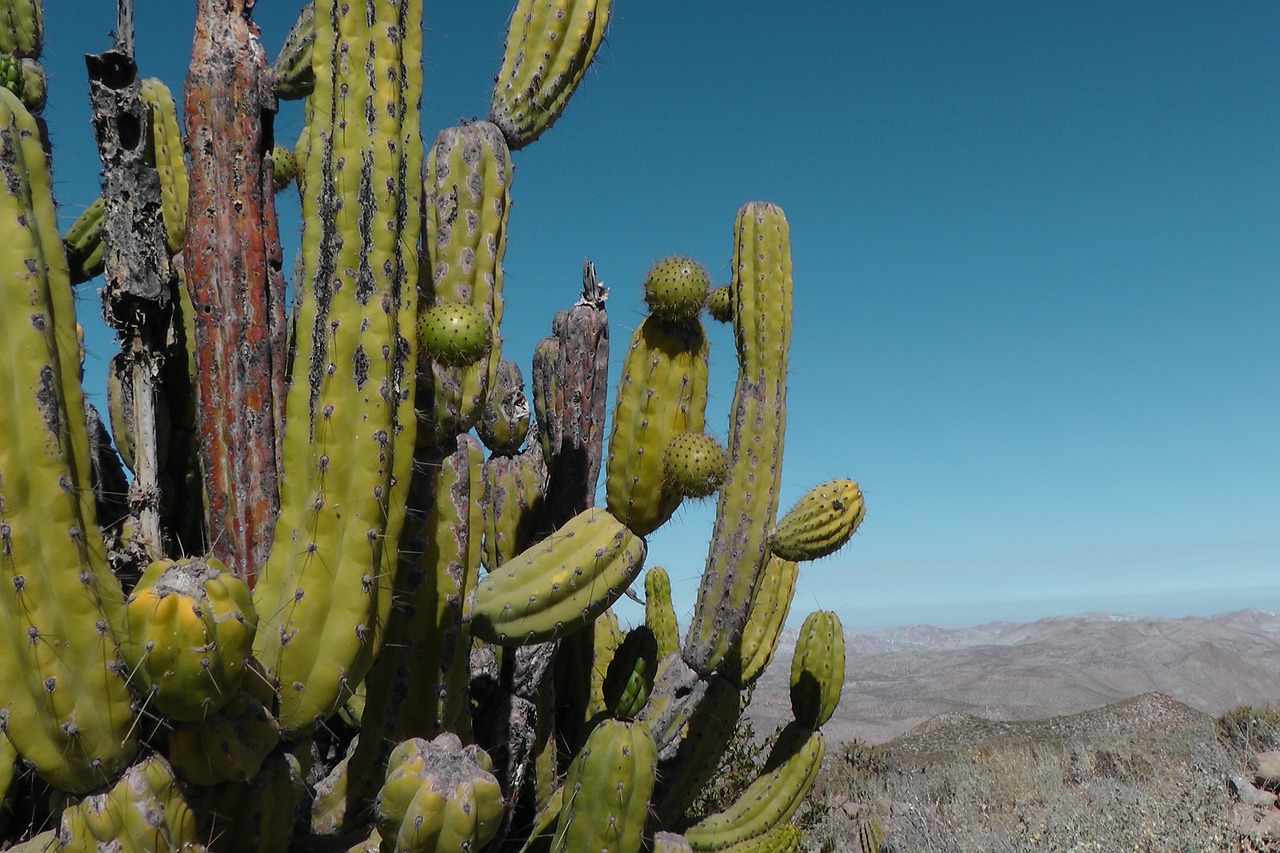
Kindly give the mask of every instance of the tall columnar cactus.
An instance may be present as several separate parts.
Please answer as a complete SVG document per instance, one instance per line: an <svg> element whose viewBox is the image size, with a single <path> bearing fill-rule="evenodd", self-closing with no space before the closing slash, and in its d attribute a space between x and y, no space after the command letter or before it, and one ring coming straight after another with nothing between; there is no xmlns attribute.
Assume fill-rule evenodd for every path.
<svg viewBox="0 0 1280 853"><path fill-rule="evenodd" d="M713 291L702 263L678 254L654 264L641 286L650 312L636 330L616 390L612 434L605 442L609 341L605 287L586 261L578 301L557 313L532 355L528 398L518 364L502 352L504 249L515 184L512 157L559 117L604 37L608 0L518 0L488 116L441 132L425 154L420 127L421 0L307 3L270 67L247 0L199 0L181 131L168 87L134 73L130 3L122 1L113 49L90 59L96 137L104 159L104 192L60 238L55 228L39 58L42 21L38 0L0 1L0 288L7 306L0 341L0 674L0 795L29 796L11 777L22 761L56 790L48 825L0 828L0 842L52 843L56 849L188 850L797 850L800 831L789 823L814 781L844 672L841 624L830 612L806 620L791 676L794 717L743 798L696 822L688 818L782 634L800 564L842 547L863 519L862 493L851 479L828 481L777 520L792 288L787 220L773 204L748 203L735 220L732 284ZM652 535L683 500L718 492L717 514L695 610L683 642L665 570L645 574L645 625L621 627L612 605L638 581ZM104 274L107 311L123 338L107 397L117 445L135 475L125 509L106 492L124 473L83 393L71 286ZM702 308L734 327L738 374L725 450L704 423L711 368ZM294 179L301 197L303 226L288 319L272 194ZM276 100L301 99L305 128L294 153L273 142ZM595 506L603 467L605 506Z"/></svg>
<svg viewBox="0 0 1280 853"><path fill-rule="evenodd" d="M384 1L358 7L336 2L317 2L312 119L303 170L302 298L294 322L293 376L287 404L290 422L283 444L284 479L270 556L255 587L255 603L263 621L255 650L279 687L279 717L286 733L305 734L337 710L369 670L390 608L392 575L411 469L415 425L411 396L415 351L418 215L422 153L418 128L421 85L421 3Z"/></svg>
<svg viewBox="0 0 1280 853"><path fill-rule="evenodd" d="M0 520L0 623L6 647L2 655L5 690L0 706L0 726L21 754L51 785L80 794L112 780L136 753L135 719L112 634L124 599L118 582L108 569L89 486L89 449L84 404L77 379L75 323L65 259L58 242L49 174L35 121L12 92L0 89L0 163L9 164L0 185L0 223L5 235L1 257L6 302L21 309L6 312L0 412Z"/></svg>

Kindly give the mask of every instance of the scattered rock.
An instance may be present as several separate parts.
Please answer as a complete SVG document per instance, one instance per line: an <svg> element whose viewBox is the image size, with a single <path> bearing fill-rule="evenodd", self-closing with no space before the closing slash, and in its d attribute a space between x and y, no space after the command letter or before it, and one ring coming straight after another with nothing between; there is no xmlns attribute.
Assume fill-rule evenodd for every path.
<svg viewBox="0 0 1280 853"><path fill-rule="evenodd" d="M1231 776L1229 782L1232 792L1243 804L1253 806L1268 808L1274 807L1277 802L1276 794L1261 789L1253 785L1248 778L1240 776Z"/></svg>

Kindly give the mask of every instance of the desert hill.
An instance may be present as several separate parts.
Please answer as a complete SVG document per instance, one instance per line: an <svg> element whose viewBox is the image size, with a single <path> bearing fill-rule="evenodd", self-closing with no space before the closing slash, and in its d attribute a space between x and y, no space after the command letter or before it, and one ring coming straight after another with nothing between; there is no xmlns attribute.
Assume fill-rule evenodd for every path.
<svg viewBox="0 0 1280 853"><path fill-rule="evenodd" d="M915 626L865 634L847 634L846 680L839 709L825 729L832 743L857 739L870 743L886 742L940 715L963 714L989 721L1037 720L1087 711L1145 694L1160 693L1201 712L1215 716L1244 703L1263 706L1280 700L1280 612L1246 610L1210 617L1161 618L1103 615L1046 618L1029 624L994 623L960 630ZM758 730L767 731L790 717L787 689L793 635L788 635L754 694L750 714Z"/></svg>

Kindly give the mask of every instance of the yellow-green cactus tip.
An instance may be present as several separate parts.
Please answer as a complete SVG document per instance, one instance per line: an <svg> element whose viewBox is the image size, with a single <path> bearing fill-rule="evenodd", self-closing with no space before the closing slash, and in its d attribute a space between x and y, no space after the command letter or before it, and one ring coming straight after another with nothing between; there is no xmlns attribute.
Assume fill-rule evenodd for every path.
<svg viewBox="0 0 1280 853"><path fill-rule="evenodd" d="M465 303L445 302L426 310L419 318L419 339L425 355L436 362L450 366L465 366L477 362L488 354L492 345L492 332L490 323L481 310Z"/></svg>
<svg viewBox="0 0 1280 853"><path fill-rule="evenodd" d="M656 262L647 273L644 284L644 297L653 315L669 321L684 321L696 317L706 301L710 283L708 272L700 263L688 257L680 255L671 255Z"/></svg>

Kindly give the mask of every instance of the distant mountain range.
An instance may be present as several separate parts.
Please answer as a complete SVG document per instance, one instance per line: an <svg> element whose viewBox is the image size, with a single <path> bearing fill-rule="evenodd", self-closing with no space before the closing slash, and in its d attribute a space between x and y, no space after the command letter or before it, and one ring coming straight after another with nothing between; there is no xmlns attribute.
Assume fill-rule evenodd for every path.
<svg viewBox="0 0 1280 853"><path fill-rule="evenodd" d="M1209 617L1157 618L1101 614L1048 618L1025 624L997 623L958 629L915 626L847 636L846 680L838 711L824 729L833 743L857 738L870 743L882 743L942 713L965 713L992 720L1033 720L1085 711L1155 691L1214 716L1241 704L1264 705L1280 701L1280 612L1245 610ZM795 631L785 634L777 656L755 690L750 715L759 733L789 720L788 678Z"/></svg>

